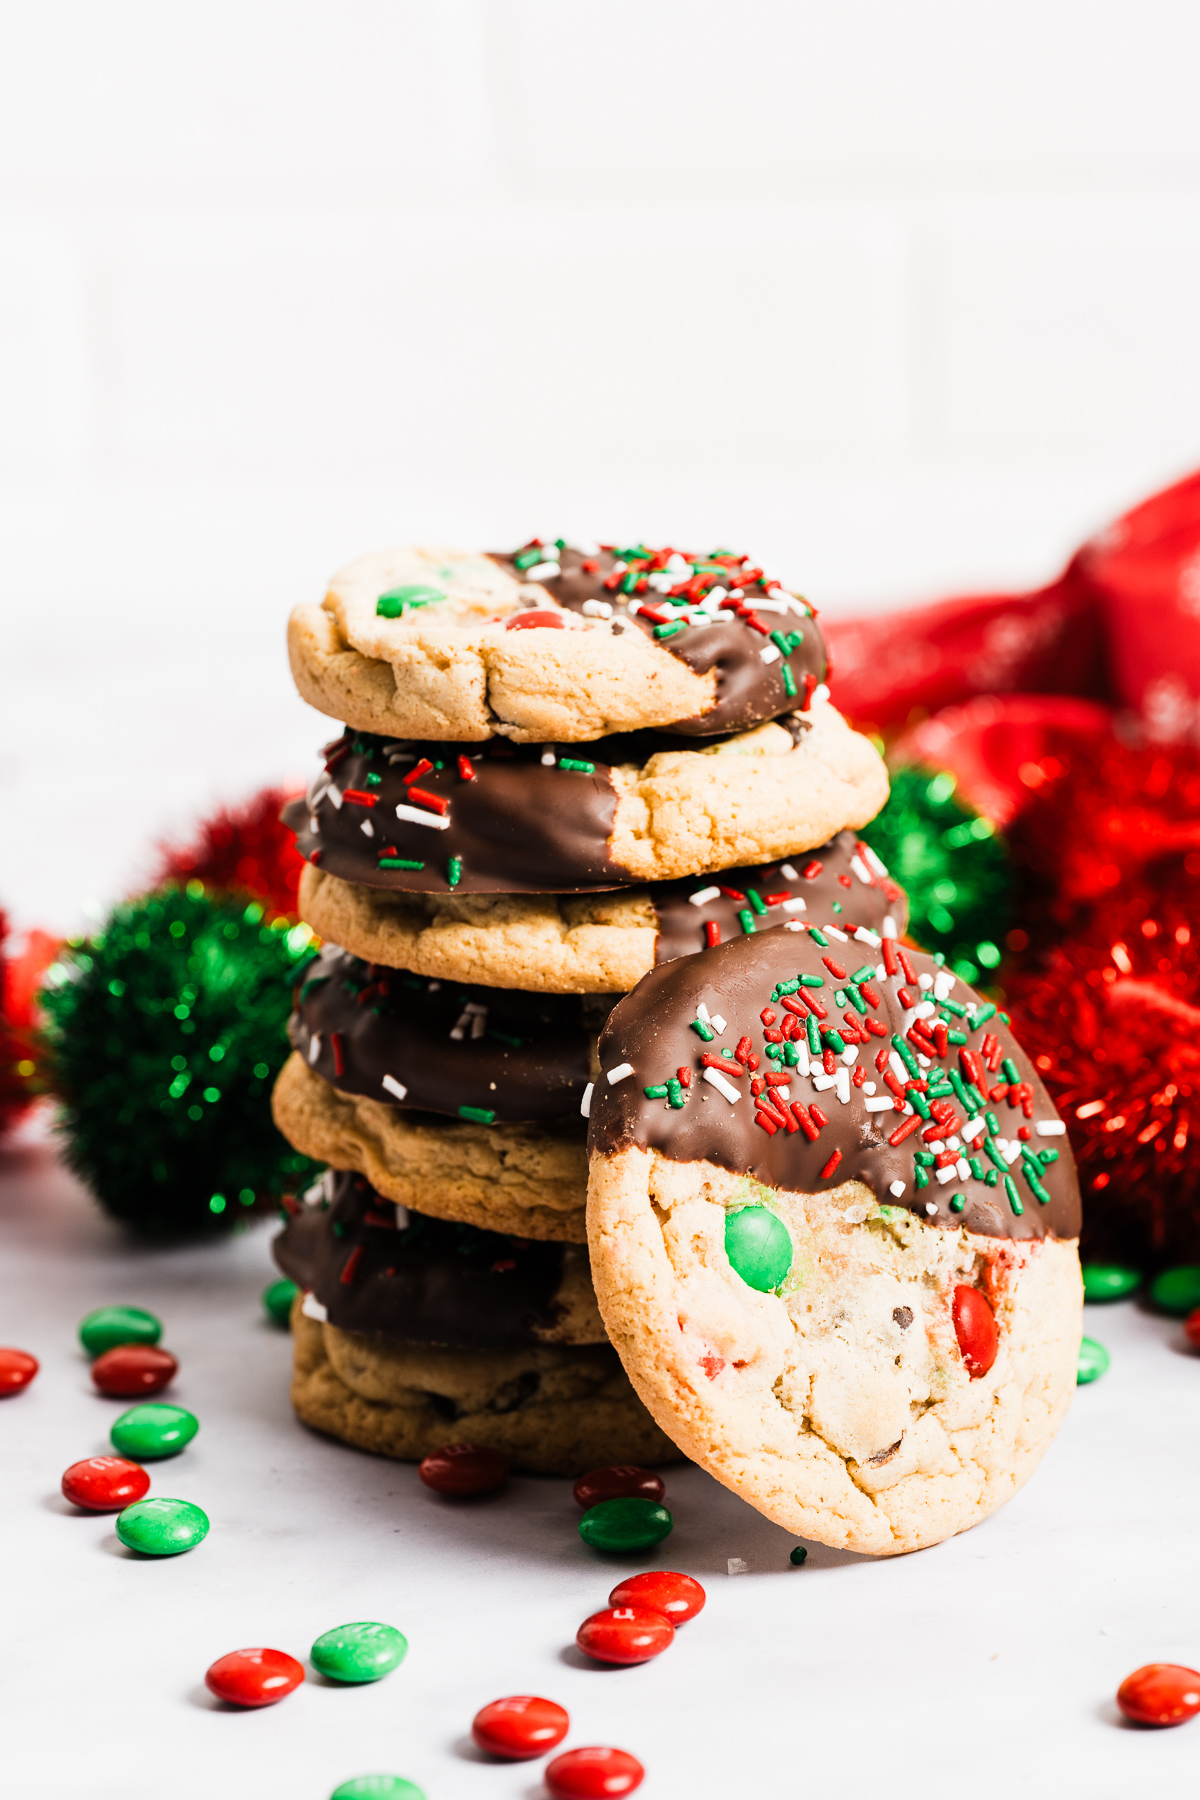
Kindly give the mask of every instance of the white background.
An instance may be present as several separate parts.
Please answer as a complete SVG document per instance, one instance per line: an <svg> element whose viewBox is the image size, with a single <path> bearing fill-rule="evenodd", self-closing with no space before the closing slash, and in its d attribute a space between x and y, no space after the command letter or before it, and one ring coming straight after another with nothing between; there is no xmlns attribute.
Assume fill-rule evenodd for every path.
<svg viewBox="0 0 1200 1800"><path fill-rule="evenodd" d="M202 7L143 0L9 2L0 41L0 782L0 898L23 924L76 928L88 895L106 903L147 870L151 839L270 778L304 774L324 728L291 695L281 643L286 610L357 553L411 537L500 545L546 530L747 547L833 607L888 604L967 586L1040 582L1104 518L1200 460L1200 11L1183 0L1012 0L1003 8L879 0L604 0L206 0Z"/></svg>

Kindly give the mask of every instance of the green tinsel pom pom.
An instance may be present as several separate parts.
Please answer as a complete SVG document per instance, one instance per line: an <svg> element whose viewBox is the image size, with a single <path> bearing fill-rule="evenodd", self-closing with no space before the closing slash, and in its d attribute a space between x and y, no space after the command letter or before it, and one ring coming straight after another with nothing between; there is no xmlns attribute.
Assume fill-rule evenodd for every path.
<svg viewBox="0 0 1200 1800"><path fill-rule="evenodd" d="M68 1161L109 1213L148 1236L225 1231L254 1207L302 1184L316 1166L290 1148L272 1123L270 1088L289 1052L285 1029L296 971L311 954L307 926L264 925L261 905L211 895L195 880L183 888L166 888L116 907L98 936L71 945L50 972L43 996Z"/></svg>
<svg viewBox="0 0 1200 1800"><path fill-rule="evenodd" d="M974 983L999 964L1011 916L1012 879L1007 853L992 824L954 798L955 777L911 766L892 773L890 799L876 819L860 833L887 865L891 876L907 891L910 909L908 933L929 952L943 953L949 966L965 981Z"/></svg>

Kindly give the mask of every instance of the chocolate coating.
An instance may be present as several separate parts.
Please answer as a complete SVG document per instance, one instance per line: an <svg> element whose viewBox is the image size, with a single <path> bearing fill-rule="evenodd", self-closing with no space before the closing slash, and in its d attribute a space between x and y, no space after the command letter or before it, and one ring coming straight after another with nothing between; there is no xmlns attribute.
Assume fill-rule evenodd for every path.
<svg viewBox="0 0 1200 1800"><path fill-rule="evenodd" d="M761 574L746 564L746 572L756 578L735 583L734 564L728 576L716 576L729 593L741 592L745 607L770 630L802 633L802 642L785 657L764 664L761 653L770 640L731 609L716 612L711 623L691 624L684 630L657 641L698 675L717 670L715 703L704 713L663 728L683 737L707 737L745 728L789 711L797 702L787 691L781 670L788 665L797 692L803 696L806 674L824 682L827 664L824 640L816 619L801 602L781 613L762 609L785 605L782 588L767 589ZM606 585L619 558L611 545L589 555L565 546L547 553L558 563L562 574L538 584L560 607L581 614L587 601L612 604L614 615L653 638L658 621L625 609L624 601L647 604L671 616L671 601L641 581L637 591L627 596ZM527 580L511 555L491 553L490 559L519 581ZM684 552L685 561L699 567L711 560ZM627 556L632 569L640 560Z"/></svg>
<svg viewBox="0 0 1200 1800"><path fill-rule="evenodd" d="M840 1103L834 1085L820 1092L800 1069L791 1071L790 1100L820 1107L829 1120L812 1142L802 1128L770 1134L756 1122L750 1072L731 1083L742 1097L733 1103L703 1077L701 1057L749 1037L760 1075L775 1065L768 1061L761 1011L771 1008L776 1031L787 1014L773 992L803 974L823 979L816 995L830 1016L821 1025L842 1031L843 1007L832 998L851 984L832 975L823 959L830 958L850 975L882 959L861 941L820 946L803 929L756 934L655 968L613 1010L599 1042L601 1070L631 1062L634 1074L611 1086L601 1075L592 1095L588 1149L606 1155L631 1146L652 1147L676 1162L707 1161L779 1189L811 1193L830 1190L853 1178L863 1182L883 1205L903 1205L929 1223L1012 1239L1079 1236L1080 1199L1074 1162L1066 1136L1041 1137L1036 1123L1059 1118L1031 1064L997 1014L973 1030L967 1019L944 1008L950 1027L963 1030L972 1051L992 1032L1032 1094L1032 1119L1004 1096L987 1104L1000 1123L996 1136L1016 1143L1020 1127L1029 1126L1031 1150L1056 1149L1059 1157L1040 1172L1050 1202L1040 1205L1022 1173L1020 1157L1008 1169L1025 1210L1014 1215L999 1169L996 1188L973 1175L942 1184L931 1170L927 1187L916 1187L916 1152L931 1154L922 1126L894 1147L887 1139L913 1115L867 1110L865 1089L850 1086L848 1102ZM905 977L872 978L863 982L879 999L866 1014L887 1026L886 1037L870 1036L858 1055L879 1099L889 1093L874 1064L878 1050L909 1031L915 1015L897 996ZM680 1108L644 1093L645 1086L665 1084L683 1066L693 1071ZM692 1028L700 1002L728 1025L707 1044ZM941 973L931 956L905 949L918 976ZM984 1004L958 979L950 991L957 1005ZM957 1045L928 1071L960 1069ZM966 1146L961 1154L995 1166L982 1152ZM842 1153L837 1169L822 1175L834 1151ZM966 1202L961 1213L949 1208L956 1194ZM1005 1075L991 1072L989 1082L1007 1087ZM951 1096L960 1122L968 1114ZM893 1181L904 1184L900 1196L890 1192Z"/></svg>
<svg viewBox="0 0 1200 1800"><path fill-rule="evenodd" d="M537 1122L578 1115L583 1091L589 1078L594 1038L610 1006L608 997L544 994L435 981L366 963L329 945L316 960L305 967L289 1029L291 1040L318 1074L345 1093L365 1095L388 1105L467 1118L464 1107L492 1114L480 1123Z"/></svg>
<svg viewBox="0 0 1200 1800"><path fill-rule="evenodd" d="M522 1347L539 1341L534 1329L552 1329L560 1312L554 1301L563 1278L564 1245L513 1238L412 1213L380 1197L361 1174L330 1170L315 1204L302 1205L271 1245L276 1262L287 1276L315 1294L335 1327L413 1344L479 1349Z"/></svg>

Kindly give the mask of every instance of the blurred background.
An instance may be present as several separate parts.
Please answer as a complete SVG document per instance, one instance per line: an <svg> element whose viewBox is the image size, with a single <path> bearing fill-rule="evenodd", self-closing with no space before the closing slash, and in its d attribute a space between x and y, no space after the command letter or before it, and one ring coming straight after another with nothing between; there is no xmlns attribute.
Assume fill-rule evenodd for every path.
<svg viewBox="0 0 1200 1800"><path fill-rule="evenodd" d="M203 8L48 0L7 11L0 60L0 795L6 812L0 895L16 925L70 931L148 872L155 837L185 835L198 812L276 779L303 779L327 727L293 696L282 641L287 610L358 553L409 538L501 547L541 532L736 546L753 552L832 612L866 612L973 588L1040 584L1107 518L1200 461L1200 11L1177 0L1015 0L1000 11L933 0L790 1L614 0L593 8L536 0L209 0Z"/></svg>

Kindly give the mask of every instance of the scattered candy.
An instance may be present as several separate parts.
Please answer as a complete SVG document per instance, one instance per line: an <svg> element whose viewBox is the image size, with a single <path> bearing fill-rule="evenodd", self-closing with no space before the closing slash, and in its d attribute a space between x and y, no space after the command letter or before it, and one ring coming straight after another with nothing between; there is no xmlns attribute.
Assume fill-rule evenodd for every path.
<svg viewBox="0 0 1200 1800"><path fill-rule="evenodd" d="M374 1622L356 1622L331 1629L318 1638L311 1647L310 1658L318 1672L332 1680L348 1684L370 1683L380 1679L399 1666L407 1653L409 1643L402 1633L392 1626Z"/></svg>
<svg viewBox="0 0 1200 1800"><path fill-rule="evenodd" d="M579 1533L584 1542L597 1549L612 1552L631 1552L650 1548L666 1537L673 1529L673 1519L669 1510L659 1503L639 1498L621 1498L601 1502L588 1510L579 1521Z"/></svg>
<svg viewBox="0 0 1200 1800"><path fill-rule="evenodd" d="M163 1459L178 1454L195 1436L199 1428L199 1421L185 1409L163 1404L151 1403L131 1408L118 1417L110 1429L110 1437L114 1447L119 1453L139 1461Z"/></svg>
<svg viewBox="0 0 1200 1800"><path fill-rule="evenodd" d="M300 1291L296 1283L285 1277L271 1283L263 1290L261 1298L264 1309L274 1324L285 1327L289 1324L291 1310L294 1299Z"/></svg>
<svg viewBox="0 0 1200 1800"><path fill-rule="evenodd" d="M1155 1278L1151 1286L1151 1297L1155 1306L1161 1311L1181 1317L1200 1307L1200 1267L1187 1266L1165 1271Z"/></svg>
<svg viewBox="0 0 1200 1800"><path fill-rule="evenodd" d="M37 1359L30 1354L14 1347L0 1347L0 1397L5 1397L22 1391L30 1384L40 1367Z"/></svg>
<svg viewBox="0 0 1200 1800"><path fill-rule="evenodd" d="M330 1800L425 1800L424 1792L415 1784L403 1778L387 1774L371 1774L352 1778L338 1786L330 1796Z"/></svg>
<svg viewBox="0 0 1200 1800"><path fill-rule="evenodd" d="M511 1760L526 1760L543 1754L561 1742L569 1727L569 1714L556 1703L537 1696L519 1695L497 1700L480 1709L472 1723L472 1735L477 1745L489 1753Z"/></svg>
<svg viewBox="0 0 1200 1800"><path fill-rule="evenodd" d="M1193 1348L1200 1349L1200 1308L1198 1308L1188 1315L1184 1324L1184 1333L1189 1343Z"/></svg>
<svg viewBox="0 0 1200 1800"><path fill-rule="evenodd" d="M635 1664L649 1660L665 1651L674 1640L674 1626L664 1614L647 1606L631 1605L614 1607L592 1614L578 1629L576 1640L581 1650L596 1660L615 1664Z"/></svg>
<svg viewBox="0 0 1200 1800"><path fill-rule="evenodd" d="M135 1463L119 1457L100 1456L76 1462L67 1469L62 1478L62 1492L68 1501L87 1510L102 1512L120 1511L144 1496L150 1488L150 1475Z"/></svg>
<svg viewBox="0 0 1200 1800"><path fill-rule="evenodd" d="M1096 1264L1084 1264L1082 1270L1085 1301L1091 1304L1107 1303L1126 1299L1136 1292L1143 1280L1140 1271L1118 1265Z"/></svg>
<svg viewBox="0 0 1200 1800"><path fill-rule="evenodd" d="M1099 1342L1085 1336L1081 1341L1077 1366L1077 1385L1086 1385L1096 1380L1106 1372L1110 1365L1110 1359L1106 1350Z"/></svg>
<svg viewBox="0 0 1200 1800"><path fill-rule="evenodd" d="M637 1759L623 1750L607 1747L586 1747L567 1752L554 1759L545 1770L545 1783L554 1800L607 1800L632 1793L644 1779L644 1768Z"/></svg>
<svg viewBox="0 0 1200 1800"><path fill-rule="evenodd" d="M649 1608L666 1616L675 1627L695 1617L705 1606L706 1596L701 1584L685 1574L667 1571L652 1571L630 1577L618 1583L609 1596L610 1607L640 1607Z"/></svg>
<svg viewBox="0 0 1200 1800"><path fill-rule="evenodd" d="M116 1535L125 1546L147 1556L170 1556L190 1550L202 1542L209 1529L209 1520L203 1511L191 1503L171 1498L141 1499L122 1510L115 1523Z"/></svg>
<svg viewBox="0 0 1200 1800"><path fill-rule="evenodd" d="M998 1331L991 1307L978 1289L965 1285L957 1285L954 1291L952 1310L955 1330L964 1362L971 1379L981 1378L989 1372L995 1361L998 1350Z"/></svg>
<svg viewBox="0 0 1200 1800"><path fill-rule="evenodd" d="M793 1253L792 1241L786 1226L770 1208L755 1204L727 1214L724 1237L726 1253L733 1270L752 1288L765 1292L778 1288L790 1270Z"/></svg>
<svg viewBox="0 0 1200 1800"><path fill-rule="evenodd" d="M802 1546L797 1546L790 1553L789 1560L792 1565L798 1567L802 1566L807 1559L808 1551L806 1547Z"/></svg>
<svg viewBox="0 0 1200 1800"><path fill-rule="evenodd" d="M96 1388L106 1396L123 1398L155 1393L167 1386L177 1372L178 1364L174 1356L158 1347L146 1344L128 1344L117 1346L101 1354L91 1366L91 1375Z"/></svg>
<svg viewBox="0 0 1200 1800"><path fill-rule="evenodd" d="M1126 1717L1139 1724L1162 1727L1183 1723L1200 1712L1200 1672L1184 1666L1167 1663L1152 1663L1136 1670L1122 1682L1117 1693L1117 1704Z"/></svg>
<svg viewBox="0 0 1200 1800"><path fill-rule="evenodd" d="M577 1479L573 1488L574 1498L581 1507L589 1508L603 1501L619 1498L640 1498L661 1502L665 1492L665 1485L661 1478L650 1470L631 1465L615 1465L590 1471Z"/></svg>
<svg viewBox="0 0 1200 1800"><path fill-rule="evenodd" d="M93 1311L82 1320L79 1327L79 1338L88 1355L94 1357L116 1346L133 1343L156 1344L162 1335L162 1323L156 1316L141 1308L126 1306L106 1306Z"/></svg>
<svg viewBox="0 0 1200 1800"><path fill-rule="evenodd" d="M210 1691L223 1701L247 1708L256 1708L275 1704L291 1693L305 1678L303 1665L289 1654L270 1648L251 1648L231 1652L216 1660L206 1672L205 1681Z"/></svg>
<svg viewBox="0 0 1200 1800"><path fill-rule="evenodd" d="M508 1476L509 1464L503 1454L490 1448L465 1444L449 1444L428 1454L418 1465L418 1473L422 1481L435 1492L454 1497L468 1497L492 1492L501 1486Z"/></svg>

